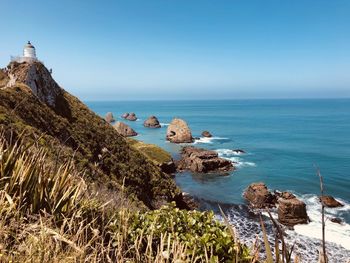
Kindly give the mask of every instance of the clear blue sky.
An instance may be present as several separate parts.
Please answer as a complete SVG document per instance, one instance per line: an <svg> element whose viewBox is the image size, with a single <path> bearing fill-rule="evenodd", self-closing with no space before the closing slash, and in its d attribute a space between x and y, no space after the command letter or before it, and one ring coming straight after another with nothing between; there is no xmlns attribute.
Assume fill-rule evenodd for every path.
<svg viewBox="0 0 350 263"><path fill-rule="evenodd" d="M264 98L327 97L350 97L350 1L324 0L257 0L253 1L175 0L75 1L71 0L43 1L0 0L1 21L0 66L6 66L11 55L21 54L23 46L28 39L36 46L38 56L49 68L53 67L54 77L62 87L85 100L101 99L153 99Z"/></svg>

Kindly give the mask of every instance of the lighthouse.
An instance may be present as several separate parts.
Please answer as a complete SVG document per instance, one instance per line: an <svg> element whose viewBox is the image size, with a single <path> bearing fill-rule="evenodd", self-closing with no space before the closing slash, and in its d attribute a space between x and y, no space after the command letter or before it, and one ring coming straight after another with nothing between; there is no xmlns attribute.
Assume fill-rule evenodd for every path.
<svg viewBox="0 0 350 263"><path fill-rule="evenodd" d="M37 57L36 56L36 50L34 46L32 45L30 41L28 41L27 44L24 45L23 52L23 56L14 56L16 57L11 56L11 61L21 63L25 62L29 63L33 62L38 61Z"/></svg>
<svg viewBox="0 0 350 263"><path fill-rule="evenodd" d="M30 41L29 40L25 46L24 45L23 53L23 57L26 58L35 60L37 59L36 55L36 51L34 46L32 45Z"/></svg>

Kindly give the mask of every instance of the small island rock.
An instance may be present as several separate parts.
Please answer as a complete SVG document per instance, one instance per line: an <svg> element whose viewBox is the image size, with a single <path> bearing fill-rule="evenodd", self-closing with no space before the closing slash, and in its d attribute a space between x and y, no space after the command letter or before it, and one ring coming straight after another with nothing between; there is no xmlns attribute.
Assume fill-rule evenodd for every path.
<svg viewBox="0 0 350 263"><path fill-rule="evenodd" d="M200 134L204 137L205 137L209 138L213 136L212 135L209 131L204 131Z"/></svg>
<svg viewBox="0 0 350 263"><path fill-rule="evenodd" d="M226 159L218 157L217 152L209 150L198 148L192 146L183 148L181 153L182 157L180 161L176 164L179 171L188 170L199 173L218 172L226 172L234 169L232 162Z"/></svg>
<svg viewBox="0 0 350 263"><path fill-rule="evenodd" d="M143 125L146 127L153 128L161 128L161 126L159 122L159 121L156 116L151 116L146 120L145 120Z"/></svg>
<svg viewBox="0 0 350 263"><path fill-rule="evenodd" d="M333 217L329 219L331 220L330 221L334 223L341 224L344 222L339 218L335 217Z"/></svg>
<svg viewBox="0 0 350 263"><path fill-rule="evenodd" d="M276 201L275 196L270 192L269 192L267 187L264 183L260 182L256 183L253 183L248 187L244 193L244 198L247 199L252 207L257 208L271 207L275 205Z"/></svg>
<svg viewBox="0 0 350 263"><path fill-rule="evenodd" d="M171 142L174 143L189 143L193 142L193 139L191 131L185 121L181 119L176 118L172 120L172 121L168 127L166 135L166 139Z"/></svg>
<svg viewBox="0 0 350 263"><path fill-rule="evenodd" d="M322 203L323 201L324 206L331 208L333 208L345 206L334 198L335 197L329 196L322 196L319 198Z"/></svg>
<svg viewBox="0 0 350 263"><path fill-rule="evenodd" d="M121 115L121 119L122 118L126 119L129 115L129 113L124 113Z"/></svg>
<svg viewBox="0 0 350 263"><path fill-rule="evenodd" d="M136 121L137 119L136 114L132 112L133 113L129 113L127 117L124 119L126 119L130 121Z"/></svg>
<svg viewBox="0 0 350 263"><path fill-rule="evenodd" d="M306 210L306 204L300 200L295 197L294 198L289 195L288 194L288 199L283 198L279 198L278 201L278 218L279 222L287 226L291 226L291 227L297 224L307 224L309 221Z"/></svg>
<svg viewBox="0 0 350 263"><path fill-rule="evenodd" d="M105 117L105 119L107 123L111 123L115 121L114 116L113 118L113 113L112 112L108 112Z"/></svg>
<svg viewBox="0 0 350 263"><path fill-rule="evenodd" d="M121 134L122 136L127 137L136 136L137 134L131 127L126 124L122 122L118 122L113 126L117 131L117 132Z"/></svg>

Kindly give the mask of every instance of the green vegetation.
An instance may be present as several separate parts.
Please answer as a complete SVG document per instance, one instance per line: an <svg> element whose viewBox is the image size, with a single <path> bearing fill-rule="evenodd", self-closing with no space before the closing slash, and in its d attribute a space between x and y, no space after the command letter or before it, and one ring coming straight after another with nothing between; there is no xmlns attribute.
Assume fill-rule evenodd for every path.
<svg viewBox="0 0 350 263"><path fill-rule="evenodd" d="M134 139L130 138L127 139L131 146L138 150L146 156L146 157L157 165L159 165L163 163L167 163L173 160L170 154L159 146L152 144L148 144L141 141L138 141Z"/></svg>
<svg viewBox="0 0 350 263"><path fill-rule="evenodd" d="M75 97L64 92L56 108L50 107L34 96L28 87L23 84L19 84L15 87L0 90L0 125L6 133L7 137L13 136L15 138L20 134L25 134L25 142L33 142L37 137L42 137L41 145L47 152L47 158L60 164L71 160L78 169L84 171L84 177L88 185L94 184L115 191L119 191L124 181L125 190L130 198L142 206L150 208L158 208L162 203L177 200L181 192L169 175L162 173L159 168L147 159L144 155L134 148L107 123L91 111Z"/></svg>
<svg viewBox="0 0 350 263"><path fill-rule="evenodd" d="M86 184L81 173L77 171L71 161L57 167L54 162L45 162L47 155L38 143L41 138L28 145L23 143L22 136L14 143L9 143L3 132L0 138L0 238L0 261L10 262L157 262L250 262L249 250L235 241L228 228L215 220L212 212L204 212L180 210L171 204L160 209L147 212L135 211L124 198L122 190L118 203L111 199L103 203L94 193L86 191ZM234 261L237 257L240 261Z"/></svg>

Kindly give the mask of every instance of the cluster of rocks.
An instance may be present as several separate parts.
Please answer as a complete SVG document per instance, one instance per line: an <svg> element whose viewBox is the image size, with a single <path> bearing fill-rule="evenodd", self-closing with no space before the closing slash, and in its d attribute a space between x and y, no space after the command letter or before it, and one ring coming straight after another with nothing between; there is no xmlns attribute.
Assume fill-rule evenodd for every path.
<svg viewBox="0 0 350 263"><path fill-rule="evenodd" d="M254 208L269 208L277 206L278 218L279 222L287 226L293 226L297 224L305 224L309 222L306 210L306 204L300 200L295 197L292 193L286 192L279 193L279 192L272 193L268 190L267 186L263 183L260 182L251 184L245 191L244 196L249 202L250 206Z"/></svg>
<svg viewBox="0 0 350 263"><path fill-rule="evenodd" d="M261 182L255 183L250 184L244 193L245 200L246 199L252 208L266 208L277 207L278 218L279 222L287 226L291 227L297 224L307 224L309 220L306 209L306 205L303 201L299 200L296 196L289 192L281 192L275 191L274 193L270 192L265 184ZM340 202L336 200L331 196L321 196L320 200L325 206L330 208L344 206ZM331 221L337 223L341 223L341 220L338 218L332 218Z"/></svg>
<svg viewBox="0 0 350 263"><path fill-rule="evenodd" d="M229 160L219 157L217 152L191 146L192 147L184 147L181 152L181 158L177 163L175 168L179 171L189 170L198 173L221 172L226 172L234 170L234 163ZM194 140L190 129L187 123L183 120L178 118L174 118L167 129L166 136L167 140L173 143L192 143ZM128 125L122 122L116 122L113 127L123 136L128 137L139 135ZM151 116L143 122L143 126L149 128L160 128L161 126L159 121L156 116ZM160 167L162 171L169 173L174 173L174 163L169 164L165 163ZM134 113L124 113L121 117L128 120L136 120L137 118ZM108 123L114 122L113 114L110 111L105 118ZM212 137L212 134L208 131L202 131L202 137Z"/></svg>
<svg viewBox="0 0 350 263"><path fill-rule="evenodd" d="M183 148L181 152L181 158L177 164L177 168L179 171L188 170L199 173L218 172L226 172L234 169L233 163L226 159L218 157L217 152L200 148L196 148L192 146L188 146Z"/></svg>
<svg viewBox="0 0 350 263"><path fill-rule="evenodd" d="M131 121L136 121L137 119L136 114L132 112L130 113L125 113L121 115L121 118Z"/></svg>

